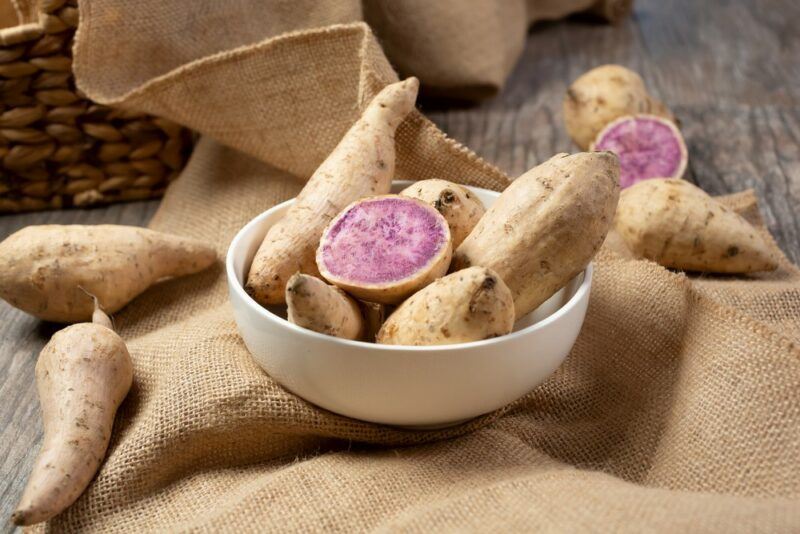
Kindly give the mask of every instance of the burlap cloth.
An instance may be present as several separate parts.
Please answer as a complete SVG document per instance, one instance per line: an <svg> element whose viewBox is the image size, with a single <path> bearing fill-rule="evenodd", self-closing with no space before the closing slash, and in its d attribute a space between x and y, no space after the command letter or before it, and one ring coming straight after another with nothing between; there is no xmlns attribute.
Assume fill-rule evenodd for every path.
<svg viewBox="0 0 800 534"><path fill-rule="evenodd" d="M221 530L342 531L641 531L798 532L800 523L800 272L784 258L779 271L766 276L691 279L648 262L626 260L605 249L599 256L590 306L583 330L568 360L549 381L513 405L459 427L433 432L415 432L369 424L330 414L286 392L252 362L234 325L221 265L198 275L162 284L145 293L115 318L134 360L136 382L118 417L107 461L86 494L48 527L105 531ZM367 25L352 21L364 15L358 2L188 2L83 0L75 63L81 88L97 100L165 115L203 134L184 175L170 189L150 227L214 242L222 258L234 233L254 215L294 195L377 90L397 77ZM398 179L438 177L500 190L509 182L506 176L445 136L420 114L414 114L398 130ZM519 34L480 30L500 27L515 10L525 15L524 2L476 2L477 21L456 2L430 2L468 25L457 46L476 44L492 64L521 46ZM442 32L449 25L426 20L419 27L436 29L452 57L438 59L442 71L468 59ZM746 192L725 200L760 226L755 197ZM464 68L457 86L498 86L504 75L477 83ZM403 1L392 5L421 8L426 2Z"/></svg>

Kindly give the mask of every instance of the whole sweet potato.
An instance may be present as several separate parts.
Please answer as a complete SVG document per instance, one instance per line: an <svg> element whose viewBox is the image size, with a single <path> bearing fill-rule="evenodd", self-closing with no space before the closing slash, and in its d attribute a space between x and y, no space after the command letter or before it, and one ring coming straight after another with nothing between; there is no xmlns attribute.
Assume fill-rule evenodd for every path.
<svg viewBox="0 0 800 534"><path fill-rule="evenodd" d="M90 320L94 309L93 301L89 294L96 296L102 307L110 313L116 312L153 284L164 278L176 277L198 272L210 266L217 259L214 249L197 240L136 227L113 225L44 225L27 227L11 235L0 244L0 296L14 306L44 320L66 323Z"/></svg>
<svg viewBox="0 0 800 534"><path fill-rule="evenodd" d="M16 525L29 525L48 520L65 510L81 495L96 473L106 453L116 412L132 385L133 366L124 341L109 327L111 323L105 314L97 310L93 322L76 324L57 332L43 349L36 364L36 379L43 419L44 441L17 509L11 517Z"/></svg>
<svg viewBox="0 0 800 534"><path fill-rule="evenodd" d="M715 200L695 185L680 179L656 179L641 182L627 189L621 194L614 227L635 256L652 260L664 266L683 270L726 273L745 273L777 269L776 258L763 238L747 221Z"/></svg>
<svg viewBox="0 0 800 534"><path fill-rule="evenodd" d="M608 152L559 154L516 179L501 195L481 219L475 228L454 253L451 271L477 265L490 268L502 278L512 292L518 318L532 311L584 269L603 242L612 222L619 194L619 164L616 156Z"/></svg>
<svg viewBox="0 0 800 534"><path fill-rule="evenodd" d="M358 339L363 336L365 328L364 321L359 305L350 297L339 288L332 286L313 276L297 273L289 279L286 288L286 298L288 309L288 321L310 330L345 339Z"/></svg>
<svg viewBox="0 0 800 534"><path fill-rule="evenodd" d="M400 345L435 345L461 343L491 338L507 334L512 331L514 320L514 308L511 293L506 285L498 275L489 269L481 267L470 267L439 279L410 297L397 308L384 323L377 336L377 343Z"/></svg>

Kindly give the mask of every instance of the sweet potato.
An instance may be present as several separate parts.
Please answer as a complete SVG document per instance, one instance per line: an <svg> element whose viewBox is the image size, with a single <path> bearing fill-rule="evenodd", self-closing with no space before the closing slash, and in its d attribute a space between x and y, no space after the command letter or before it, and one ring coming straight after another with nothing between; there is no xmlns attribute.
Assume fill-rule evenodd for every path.
<svg viewBox="0 0 800 534"><path fill-rule="evenodd" d="M112 225L85 226L81 225L46 225L27 227L11 235L0 244L0 296L14 306L43 320L66 323L90 320L94 309L92 299L87 292L97 297L102 307L110 313L116 312L153 284L162 279L195 273L208 267L217 259L214 249L197 240L135 227Z"/></svg>
<svg viewBox="0 0 800 534"><path fill-rule="evenodd" d="M440 212L448 223L452 236L454 249L460 244L474 227L485 212L485 208L480 200L475 195L465 188L457 184L442 179L430 179L417 182L402 191L400 195L416 198L431 205Z"/></svg>
<svg viewBox="0 0 800 534"><path fill-rule="evenodd" d="M358 339L363 336L365 328L364 322L359 305L339 288L329 285L315 276L297 273L289 279L286 288L286 298L288 309L288 320L297 325L320 333L351 340Z"/></svg>
<svg viewBox="0 0 800 534"><path fill-rule="evenodd" d="M471 267L441 278L408 298L386 321L377 336L377 343L399 345L436 345L461 343L491 338L507 334L512 331L514 320L514 307L511 292L499 276L491 270L483 267Z"/></svg>
<svg viewBox="0 0 800 534"><path fill-rule="evenodd" d="M688 157L686 145L680 132L671 121L653 115L639 114L618 118L604 127L591 146L591 150L615 152L620 160L620 185L622 189L644 180L655 178L681 178L686 170Z"/></svg>
<svg viewBox="0 0 800 534"><path fill-rule="evenodd" d="M586 150L605 126L619 117L636 114L651 114L674 121L674 116L665 105L649 94L640 75L622 66L610 64L597 67L587 72L574 81L567 91L563 103L564 118L568 134L582 150Z"/></svg>
<svg viewBox="0 0 800 534"><path fill-rule="evenodd" d="M619 165L616 155L606 152L560 154L523 174L510 185L490 208L454 254L451 270L456 271L470 266L479 265L494 270L507 284L513 295L517 319L532 311L584 269L603 242L612 221L619 193Z"/></svg>
<svg viewBox="0 0 800 534"><path fill-rule="evenodd" d="M398 195L383 195L354 202L342 211L325 229L317 253L317 265L323 278L362 300L384 304L396 304L447 272L452 254L452 239L447 222L437 210L419 200Z"/></svg>
<svg viewBox="0 0 800 534"><path fill-rule="evenodd" d="M701 189L688 182L677 179L646 180L624 191L621 195L614 225L634 255L655 261L664 266L682 270L725 273L745 273L777 269L777 260L765 240L747 221L712 198Z"/></svg>
<svg viewBox="0 0 800 534"><path fill-rule="evenodd" d="M283 218L270 228L256 254L249 271L245 289L255 300L263 305L285 303L285 286L290 276L297 272L319 276L315 261L315 252L324 228L343 208L352 202L367 196L389 193L395 166L395 130L414 106L419 84L415 77L404 81L388 85L370 103L359 120L348 131L334 150L313 174Z"/></svg>
<svg viewBox="0 0 800 534"><path fill-rule="evenodd" d="M43 419L44 441L17 509L11 517L16 525L29 525L48 520L69 507L82 493L95 475L106 453L116 412L132 385L133 366L124 341L109 327L110 319L98 310L94 322L76 324L57 332L43 349L36 364L36 379Z"/></svg>

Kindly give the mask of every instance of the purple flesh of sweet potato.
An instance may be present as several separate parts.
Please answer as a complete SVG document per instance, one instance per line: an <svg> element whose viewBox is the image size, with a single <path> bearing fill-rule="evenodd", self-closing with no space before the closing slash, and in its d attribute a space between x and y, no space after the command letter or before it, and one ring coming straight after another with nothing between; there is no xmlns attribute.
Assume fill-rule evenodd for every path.
<svg viewBox="0 0 800 534"><path fill-rule="evenodd" d="M447 221L433 208L418 200L394 195L366 198L352 204L333 220L323 235L317 254L317 262L321 273L326 279L358 297L372 302L395 303L445 273L451 257L452 241Z"/></svg>
<svg viewBox="0 0 800 534"><path fill-rule="evenodd" d="M680 178L686 168L686 148L682 138L676 127L666 119L647 115L636 115L622 118L613 122L604 128L598 136L592 150L613 152L618 155L620 162L620 187L625 188L643 180L654 178Z"/></svg>
<svg viewBox="0 0 800 534"><path fill-rule="evenodd" d="M388 282L408 277L430 262L445 244L447 237L440 220L436 219L430 211L421 208L418 204L395 198L386 198L375 201L359 204L338 220L329 233L322 249L326 265L332 274L349 280L373 284Z"/></svg>

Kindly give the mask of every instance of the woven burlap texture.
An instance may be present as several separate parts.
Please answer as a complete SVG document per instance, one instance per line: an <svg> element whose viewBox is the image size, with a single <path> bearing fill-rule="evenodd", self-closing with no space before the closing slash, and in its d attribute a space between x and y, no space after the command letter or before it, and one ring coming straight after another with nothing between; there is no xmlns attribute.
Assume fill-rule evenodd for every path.
<svg viewBox="0 0 800 534"><path fill-rule="evenodd" d="M88 491L48 528L91 531L463 531L640 532L644 531L795 532L800 528L800 354L797 344L800 274L784 258L780 271L763 277L690 279L649 262L626 260L606 249L599 255L589 311L581 335L566 362L545 384L507 408L458 427L434 432L409 431L364 423L326 412L285 391L253 363L235 328L221 264L205 273L160 284L140 297L114 318L135 362L135 385L119 412L107 460ZM201 9L191 17L182 3L141 2L134 9L150 17L128 17L120 0L83 1L75 67L82 87L92 98L166 116L196 129L203 135L182 177L172 185L150 227L212 242L222 258L233 235L250 219L281 200L291 198L379 88L397 78L368 27L359 22L285 34L279 23L260 25L230 11L206 29L210 15ZM502 190L508 177L446 137L420 114L414 114L398 130L398 179L436 177ZM347 10L316 12L308 1L308 26L342 22L359 14ZM760 225L752 193L724 200ZM247 43L237 25L268 32L264 40Z"/></svg>

